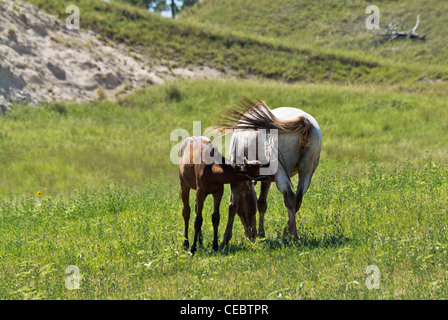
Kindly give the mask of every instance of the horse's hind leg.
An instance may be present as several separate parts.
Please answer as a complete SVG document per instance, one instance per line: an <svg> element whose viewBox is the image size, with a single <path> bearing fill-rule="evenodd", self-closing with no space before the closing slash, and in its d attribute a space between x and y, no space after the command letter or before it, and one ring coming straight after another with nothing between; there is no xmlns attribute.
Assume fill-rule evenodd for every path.
<svg viewBox="0 0 448 320"><path fill-rule="evenodd" d="M218 246L218 230L220 219L220 214L219 209L221 201L223 194L224 188L220 188L218 191L213 194L214 200L214 211L212 217L213 230L214 232L213 244L212 246L214 251L217 251L219 247Z"/></svg>
<svg viewBox="0 0 448 320"><path fill-rule="evenodd" d="M296 194L295 209L296 213L298 212L301 206L303 198L310 185L311 181L311 176L313 175L308 172L300 174L299 175L299 181Z"/></svg>
<svg viewBox="0 0 448 320"><path fill-rule="evenodd" d="M260 194L258 200L257 199L257 204L259 215L259 221L258 236L261 237L265 237L264 220L264 216L267 209L267 197L271 183L272 182L261 182L260 190Z"/></svg>
<svg viewBox="0 0 448 320"><path fill-rule="evenodd" d="M276 175L275 179L276 185L278 189L282 194L284 199L284 203L287 209L288 215L288 228L284 232L283 241L287 241L288 232L289 236L298 239L298 234L296 224L295 216L296 212L296 198L294 193L291 188L291 184L289 176L284 170L279 170Z"/></svg>
<svg viewBox="0 0 448 320"><path fill-rule="evenodd" d="M185 241L184 239L183 245L186 249L187 248L189 247L188 234L189 223L190 217L190 212L189 199L190 189L181 179L181 196L183 204L183 208L182 213L184 221L184 235Z"/></svg>
<svg viewBox="0 0 448 320"><path fill-rule="evenodd" d="M202 214L203 206L206 196L199 188L196 193L196 215L194 223L194 227L195 229L193 243L190 249L190 253L194 254L197 248L197 243L201 233L201 229L203 221Z"/></svg>
<svg viewBox="0 0 448 320"><path fill-rule="evenodd" d="M297 188L295 206L295 210L297 214L302 204L302 201L305 194L310 186L312 177L317 166L319 161L320 155L320 147L318 148L309 148L305 149L301 155L299 162L297 166L297 170L299 175L299 180Z"/></svg>
<svg viewBox="0 0 448 320"><path fill-rule="evenodd" d="M302 155L297 166L297 170L299 175L299 180L297 188L296 197L296 212L298 212L300 208L302 203L303 197L307 191L311 183L311 179L318 164L320 156L320 151L319 153L315 152L311 152L310 150L306 150Z"/></svg>

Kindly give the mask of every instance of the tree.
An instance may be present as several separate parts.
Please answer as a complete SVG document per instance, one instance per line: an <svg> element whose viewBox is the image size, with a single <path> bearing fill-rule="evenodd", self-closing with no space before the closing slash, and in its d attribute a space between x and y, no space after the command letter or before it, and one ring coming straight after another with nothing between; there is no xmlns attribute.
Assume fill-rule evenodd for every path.
<svg viewBox="0 0 448 320"><path fill-rule="evenodd" d="M200 0L183 0L182 6L181 9L182 10L188 7L190 7L197 3Z"/></svg>
<svg viewBox="0 0 448 320"><path fill-rule="evenodd" d="M175 18L178 13L182 10L188 7L192 6L200 0L114 0L112 1L119 2L129 3L136 6L142 7L148 10L152 10L159 13L163 11L167 11L170 10L172 18Z"/></svg>
<svg viewBox="0 0 448 320"><path fill-rule="evenodd" d="M114 2L118 2L127 3L140 7L144 8L149 10L152 6L152 3L156 1L150 0L111 0Z"/></svg>

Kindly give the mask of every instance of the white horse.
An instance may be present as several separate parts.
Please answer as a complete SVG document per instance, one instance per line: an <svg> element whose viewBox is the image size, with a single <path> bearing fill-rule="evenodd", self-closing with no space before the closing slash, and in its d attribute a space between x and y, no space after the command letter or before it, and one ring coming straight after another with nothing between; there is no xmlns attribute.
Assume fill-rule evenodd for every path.
<svg viewBox="0 0 448 320"><path fill-rule="evenodd" d="M263 129L278 129L278 151L270 154L278 157L277 169L268 179L262 180L257 204L259 213L259 221L258 236L265 237L264 225L264 215L267 209L266 199L271 183L274 182L283 196L288 215L288 226L284 231L283 241L287 240L288 235L298 239L295 215L301 207L303 197L309 188L313 174L319 162L322 140L321 131L317 122L311 115L297 108L283 107L270 110L264 102L259 100L255 103L243 99L242 105L246 109L242 112L234 112L229 115L226 120L237 120L235 124L222 127L221 129L235 129L230 144L230 161L236 163L252 150L258 150L254 153L258 159L260 145L258 130ZM231 197L229 209L229 216L237 210L240 195L252 191L253 187L251 183L244 182L231 185ZM229 220L221 247L226 245L230 239L233 219ZM299 180L296 193L292 190L290 177L299 174ZM275 163L275 159L270 159L270 163Z"/></svg>

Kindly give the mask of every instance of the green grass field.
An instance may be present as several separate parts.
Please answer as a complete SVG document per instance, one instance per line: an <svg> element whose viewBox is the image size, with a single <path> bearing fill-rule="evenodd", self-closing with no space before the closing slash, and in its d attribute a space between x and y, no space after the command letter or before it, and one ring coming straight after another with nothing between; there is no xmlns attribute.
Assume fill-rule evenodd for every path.
<svg viewBox="0 0 448 320"><path fill-rule="evenodd" d="M142 90L116 102L102 101L87 105L47 104L38 109L17 105L1 119L1 156L0 249L2 261L0 297L19 299L138 299L142 298L163 299L397 299L446 299L448 287L446 268L448 176L446 168L447 153L446 100L412 94L381 92L370 88L247 82L205 81L182 81ZM177 142L169 140L170 132L177 127L192 130L192 120L202 121L204 127L214 124L216 116L243 96L265 97L270 106L297 106L313 114L320 123L324 141L321 161L298 217L300 240L287 246L281 244L282 232L287 220L282 198L274 186L269 194L266 218L267 238L251 243L244 238L241 222L237 221L231 246L218 254L212 251L211 199L205 204L204 245L192 259L182 248L183 226L176 166L169 161L170 148ZM80 269L80 289L70 291L65 286L65 270L71 264ZM380 290L367 290L365 267L376 264L380 272ZM227 221L228 187L222 203L221 237Z"/></svg>
<svg viewBox="0 0 448 320"><path fill-rule="evenodd" d="M111 186L97 192L78 190L67 199L47 196L23 197L15 203L1 201L1 246L2 263L0 297L18 299L319 299L445 299L448 293L447 260L447 207L448 173L428 157L425 162L415 166L392 167L392 172L382 168L374 161L369 162L364 173L354 174L347 170L331 170L323 163L318 171L298 217L300 240L285 247L281 242L282 230L286 223L286 214L280 194L276 190L268 196L269 207L266 216L267 237L250 244L244 237L241 223L235 223L234 238L227 249L215 254L211 248L212 231L210 215L204 215L204 246L192 258L182 248L182 221L176 183L156 180L137 191ZM68 290L65 286L65 270L71 264L80 269L80 290ZM368 290L365 283L369 275L365 270L368 265L376 265L380 273L380 289ZM211 200L206 203L205 212L212 212ZM224 219L227 205L223 202L222 209Z"/></svg>
<svg viewBox="0 0 448 320"><path fill-rule="evenodd" d="M427 42L399 42L371 47L366 43L372 35L348 26L365 21L365 2L353 1L344 6L326 1L309 1L258 2L258 6L238 0L204 0L175 20L165 19L131 6L94 0L79 0L82 28L95 30L107 42L124 42L132 49L169 65L205 65L238 73L238 80L184 80L146 87L114 101L100 100L85 104L64 102L40 104L39 108L15 103L0 119L0 299L446 299L448 295L448 169L448 110L446 30L442 15L424 1L378 1L386 23L394 11L411 27L417 13L423 14L419 32L428 34ZM265 217L266 237L251 243L244 237L242 225L237 218L230 246L219 252L212 251L212 199L207 199L204 211L204 246L192 257L183 248L183 223L176 166L170 162L170 150L180 141L170 141L171 131L182 128L192 133L193 121L201 121L202 129L215 124L225 108L235 106L242 97L261 98L272 108L284 106L297 107L313 115L321 127L323 138L321 160L297 218L300 240L284 245L281 240L288 219L281 194L272 185ZM32 0L28 1L64 20L67 0ZM69 290L66 281L72 278L65 271L71 265L79 269L79 289ZM226 226L229 189L227 185L221 206L220 239ZM367 288L371 274L365 268L374 265L379 271L379 289ZM445 1L435 1L439 10L446 7ZM189 201L194 209L194 192ZM193 233L190 220L190 240Z"/></svg>

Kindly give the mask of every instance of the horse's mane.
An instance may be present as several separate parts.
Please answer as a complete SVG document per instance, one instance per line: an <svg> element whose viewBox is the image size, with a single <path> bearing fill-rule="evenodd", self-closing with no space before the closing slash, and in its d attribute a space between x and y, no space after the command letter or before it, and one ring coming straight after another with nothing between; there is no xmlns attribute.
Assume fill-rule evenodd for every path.
<svg viewBox="0 0 448 320"><path fill-rule="evenodd" d="M302 116L289 120L280 120L273 114L265 102L259 99L255 102L247 98L243 98L237 107L232 109L227 109L223 116L218 118L223 122L220 126L211 127L219 130L224 136L226 130L235 130L239 129L244 130L257 130L261 129L270 130L274 129L278 130L278 133L295 132L301 135L300 146L300 154L302 154L302 150L309 145L309 135L311 127L311 123L308 118ZM278 149L280 164L286 169L284 158L280 150Z"/></svg>
<svg viewBox="0 0 448 320"><path fill-rule="evenodd" d="M305 133L309 130L310 122L307 118L301 116L295 119L289 120L280 120L273 114L265 102L259 99L258 98L256 103L247 98L243 98L239 103L238 108L230 109L220 118L223 122L221 125L216 127L221 132L228 129L244 129L248 130L269 129L276 129L280 132L300 132Z"/></svg>

